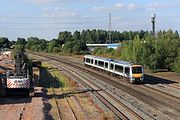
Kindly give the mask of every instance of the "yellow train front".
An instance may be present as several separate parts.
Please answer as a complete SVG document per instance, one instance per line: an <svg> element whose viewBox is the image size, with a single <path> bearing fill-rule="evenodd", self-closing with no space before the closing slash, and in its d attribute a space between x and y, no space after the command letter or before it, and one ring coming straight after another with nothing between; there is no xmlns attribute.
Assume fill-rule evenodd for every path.
<svg viewBox="0 0 180 120"><path fill-rule="evenodd" d="M142 65L131 65L130 70L130 77L129 78L131 83L142 83L144 79L144 69Z"/></svg>

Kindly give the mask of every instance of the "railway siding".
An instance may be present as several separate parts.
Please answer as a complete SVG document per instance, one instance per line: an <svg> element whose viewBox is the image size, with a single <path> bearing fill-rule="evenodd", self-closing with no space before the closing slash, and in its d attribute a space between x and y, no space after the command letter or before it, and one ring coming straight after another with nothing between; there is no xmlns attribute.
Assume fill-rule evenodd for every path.
<svg viewBox="0 0 180 120"><path fill-rule="evenodd" d="M138 86L130 85L126 83L123 79L121 79L121 83L118 79L119 78L109 78L109 76L107 75L101 75L104 73L100 73L91 69L81 67L83 66L76 64L72 63L74 62L70 62L66 59L62 59L64 58L59 59L52 57L46 55L46 57L49 57L49 59L64 63L65 64L70 64L72 67L77 68L81 71L86 72L84 73L89 74L95 78L103 80L103 81L109 83L107 84L112 84L112 85L120 90L126 91L129 94L139 99L145 103L149 104L147 105L152 105L154 106L156 110L153 110L150 112L154 111L154 112L156 111L157 114L152 114L152 118L153 117L157 119L163 119L164 117L160 115L161 113L162 111L165 114L170 115L172 118L176 119L177 117L177 113L175 116L172 112L172 111L167 114L166 108L167 109L169 108L173 109L174 108L168 106L174 105L170 101L169 104L164 104L164 102L160 102L165 99L160 99L159 97L155 97L159 95L158 94L151 96L150 96L147 94L145 96L145 93L148 93L150 92L146 90L142 90L145 91L142 93L140 89L136 89L138 88ZM116 82L119 81L120 83ZM135 103L134 106L136 106ZM151 94L153 94L152 92ZM169 105L170 103L171 105ZM160 114L159 113L160 111Z"/></svg>
<svg viewBox="0 0 180 120"><path fill-rule="evenodd" d="M119 95L120 98L117 97L117 93L120 94L120 93L122 94L123 91L119 91L119 89L117 92L116 88L115 88L112 86L108 84L102 82L102 80L99 80L99 83L97 77L93 77L92 75L88 75L87 73L83 73L82 71L78 70L73 70L78 74L85 77L86 75L86 79L88 78L92 80L92 82L96 82L96 85L98 81L98 85L106 91L107 91L112 95L115 97L124 104L138 113L145 119L160 118L160 115L162 119L163 118L162 115L163 117L162 113L158 112L160 111L152 110L154 111L146 110L149 112L147 113L144 112L145 109L151 107L149 106L148 106L144 108L141 106L144 106L144 104L143 104L138 100L134 100L132 101L132 97L130 100L131 101L127 100L130 98L128 97L126 96L130 96L129 95L125 93L122 95ZM59 65L63 68L65 68L65 66L63 64ZM135 104L132 106L133 105L129 105L129 103L126 103L129 101L132 104ZM73 69L72 67L68 68L72 70ZM123 97L127 97L127 98L125 98ZM132 102L134 101L135 101L137 102ZM168 116L164 117L167 118L167 117ZM69 71L71 70L66 70ZM99 92L98 90L97 92ZM133 99L135 99L134 97ZM138 105L139 103L139 107Z"/></svg>
<svg viewBox="0 0 180 120"><path fill-rule="evenodd" d="M139 115L135 113L129 108L125 105L119 101L117 100L111 95L113 93L109 93L105 91L94 83L92 81L94 81L94 78L91 82L90 80L86 80L89 78L84 75L84 74L79 71L73 70L75 68L69 68L66 66L65 68L65 66L61 64L61 69L65 69L74 75L74 77L78 77L76 78L80 79L87 84L89 85L86 85L88 89L91 85L92 87L93 93L96 92L96 96L99 97L101 97L99 98L103 100L101 101L113 110L115 110L117 115L121 116L125 116L122 118L127 119L142 119ZM117 107L111 108L111 104ZM121 110L123 111L119 113L118 111L122 111ZM141 111L141 115L143 114ZM93 89L94 87L96 90ZM148 118L147 115L146 118ZM145 116L144 114L143 116ZM106 101L107 100L109 101Z"/></svg>
<svg viewBox="0 0 180 120"><path fill-rule="evenodd" d="M53 102L52 99L50 102L53 106L52 110L50 113L53 115L55 111L54 108L58 108L60 113L58 113L60 117L60 119L65 120L72 119L76 120L77 119L94 119L98 116L101 118L108 118L103 112L98 110L94 103L91 103L89 100L89 96L85 95L87 94L86 91L82 92L78 92L77 86L75 86L76 84L71 81L70 82L68 77L64 78L61 77L66 77L59 72L63 72L57 69L56 70L57 66L55 67L48 67L50 68L49 73L50 78L48 79L51 81L52 89L48 95L53 97L57 102ZM56 118L54 119L59 119L56 112ZM56 81L58 80L62 81L59 83ZM82 94L84 97L81 98ZM66 83L61 83L63 81ZM57 85L58 83L59 85L59 86ZM67 80L62 80L65 79ZM86 102L81 102L84 101ZM56 111L57 113L57 110ZM89 114L90 113L92 114Z"/></svg>

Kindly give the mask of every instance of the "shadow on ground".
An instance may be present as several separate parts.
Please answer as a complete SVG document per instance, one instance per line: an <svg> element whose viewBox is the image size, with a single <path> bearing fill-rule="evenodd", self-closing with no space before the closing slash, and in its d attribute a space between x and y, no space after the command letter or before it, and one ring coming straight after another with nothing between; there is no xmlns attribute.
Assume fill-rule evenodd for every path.
<svg viewBox="0 0 180 120"><path fill-rule="evenodd" d="M27 95L21 95L23 94L19 95L8 95L5 97L1 97L0 100L0 105L11 104L18 104L27 103L31 103L32 99L32 98Z"/></svg>
<svg viewBox="0 0 180 120"><path fill-rule="evenodd" d="M158 77L145 74L145 78L144 76L145 80L144 78L144 84L153 84L151 85L156 84L168 84L179 83L171 80Z"/></svg>

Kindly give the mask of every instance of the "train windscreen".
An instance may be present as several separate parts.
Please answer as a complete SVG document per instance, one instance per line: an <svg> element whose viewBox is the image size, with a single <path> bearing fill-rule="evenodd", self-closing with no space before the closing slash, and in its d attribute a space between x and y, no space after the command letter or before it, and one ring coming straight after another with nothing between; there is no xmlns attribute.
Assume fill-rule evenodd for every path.
<svg viewBox="0 0 180 120"><path fill-rule="evenodd" d="M142 67L132 67L132 73L135 74L142 73Z"/></svg>

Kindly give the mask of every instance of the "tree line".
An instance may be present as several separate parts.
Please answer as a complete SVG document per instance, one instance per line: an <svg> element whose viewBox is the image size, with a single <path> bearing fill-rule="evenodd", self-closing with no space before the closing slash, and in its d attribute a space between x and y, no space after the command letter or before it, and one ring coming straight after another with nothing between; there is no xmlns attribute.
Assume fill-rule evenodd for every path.
<svg viewBox="0 0 180 120"><path fill-rule="evenodd" d="M87 29L89 30L76 31L73 33L72 33L68 31L63 31L59 32L58 37L57 39L48 40L42 39L37 38L39 37L31 37L27 38L27 41L26 48L33 51L42 51L50 53L59 53L59 52L67 54L67 53L74 54L87 54L88 52L86 44L104 44L106 41L108 32L104 30L97 30L95 29L91 30ZM112 31L112 42L114 43L131 40L133 40L137 33L142 38L148 35L148 31L144 31L143 30L139 31L131 31L127 32L127 31L122 32L116 31Z"/></svg>
<svg viewBox="0 0 180 120"><path fill-rule="evenodd" d="M112 42L114 43L121 42L123 46L115 50L114 49L100 48L96 48L92 54L124 60L128 61L137 62L144 65L147 68L152 70L159 69L167 69L172 71L180 72L180 38L178 32L170 30L166 31L165 30L157 32L156 36L154 37L151 32L141 30L139 31L126 31L122 32L116 31L112 31ZM37 38L39 37L30 37L26 40L23 38L18 38L16 42L10 41L4 37L0 38L0 48L10 47L11 45L15 44L21 49L25 48L29 50L39 52L39 51L44 52L52 53L71 54L87 54L88 52L87 48L86 43L100 44L104 44L106 41L108 32L104 30L94 30L96 29L91 30L87 29L89 30L76 31L72 33L68 31L63 31L59 32L57 39L48 40L42 39Z"/></svg>

